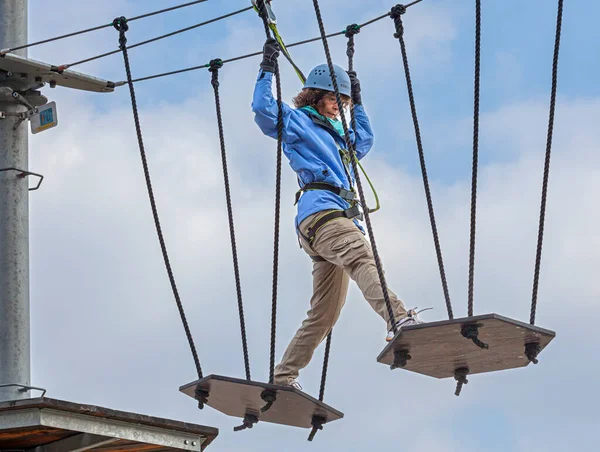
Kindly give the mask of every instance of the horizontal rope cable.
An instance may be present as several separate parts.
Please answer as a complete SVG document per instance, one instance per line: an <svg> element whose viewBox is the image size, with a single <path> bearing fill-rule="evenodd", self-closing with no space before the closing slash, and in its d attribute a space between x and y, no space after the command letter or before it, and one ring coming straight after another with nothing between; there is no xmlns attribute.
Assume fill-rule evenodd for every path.
<svg viewBox="0 0 600 452"><path fill-rule="evenodd" d="M236 15L254 9L250 6L203 22L163 35L144 41L128 46L128 50L154 42L188 31L225 19ZM69 64L62 65L58 67L59 71L62 71L71 67L96 60L121 52L121 50L116 50L105 53Z"/></svg>
<svg viewBox="0 0 600 452"><path fill-rule="evenodd" d="M110 23L86 29L55 37L7 49L0 50L0 55L35 46L56 41L75 36L114 26L111 21ZM141 15L128 19L129 22L149 17L182 8L205 2L209 0L196 0L191 2L164 9Z"/></svg>
<svg viewBox="0 0 600 452"><path fill-rule="evenodd" d="M158 74L141 78L134 79L133 83L174 75L197 70L210 67L208 64L196 66ZM229 63L261 55L264 52L260 51L244 55L223 60L223 64ZM289 44L285 44L287 48L298 46L313 42L319 41L323 38L318 37ZM361 28L365 27L387 17L389 17L390 13L377 17L358 26ZM330 34L325 36L328 38L345 35L346 30ZM128 82L122 81L114 83L117 87L125 85ZM424 0L419 0L407 6L407 7L417 3Z"/></svg>

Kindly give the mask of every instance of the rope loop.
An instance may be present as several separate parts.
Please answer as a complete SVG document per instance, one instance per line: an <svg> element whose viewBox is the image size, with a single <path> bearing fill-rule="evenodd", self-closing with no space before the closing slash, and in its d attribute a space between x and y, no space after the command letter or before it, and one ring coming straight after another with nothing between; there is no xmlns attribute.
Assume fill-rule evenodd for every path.
<svg viewBox="0 0 600 452"><path fill-rule="evenodd" d="M209 62L209 66L208 70L212 73L211 85L212 83L213 88L217 89L219 87L218 74L219 69L223 67L223 61L220 59L214 59Z"/></svg>
<svg viewBox="0 0 600 452"><path fill-rule="evenodd" d="M413 359L409 352L409 350L403 349L394 350L394 361L390 368L392 370L405 367L410 359Z"/></svg>
<svg viewBox="0 0 600 452"><path fill-rule="evenodd" d="M127 39L125 33L129 30L129 26L127 20L123 15L114 19L112 24L115 29L119 32L119 39L120 49L123 50L127 43Z"/></svg>
<svg viewBox="0 0 600 452"><path fill-rule="evenodd" d="M315 414L312 418L311 423L313 427L310 434L308 438L308 441L312 441L316 435L317 431L322 430L324 425L327 421L324 417L316 415Z"/></svg>
<svg viewBox="0 0 600 452"><path fill-rule="evenodd" d="M348 25L346 28L345 33L345 37L349 38L359 33L360 33L361 26L355 23L354 24Z"/></svg>
<svg viewBox="0 0 600 452"><path fill-rule="evenodd" d="M400 38L404 33L404 29L402 19L402 15L406 14L406 6L402 5L403 4L399 4L391 8L390 16L394 21L396 32L394 35L395 38Z"/></svg>
<svg viewBox="0 0 600 452"><path fill-rule="evenodd" d="M204 405L208 403L209 392L208 391L203 389L199 386L197 386L195 390L195 397L198 402L198 408L203 410L204 406Z"/></svg>
<svg viewBox="0 0 600 452"><path fill-rule="evenodd" d="M461 334L467 339L472 340L475 345L482 349L488 349L489 345L479 340L478 335L478 328L483 324L464 324L461 328Z"/></svg>
<svg viewBox="0 0 600 452"><path fill-rule="evenodd" d="M112 23L113 27L118 31L123 31L125 32L129 30L129 27L127 19L123 16L122 16L115 18Z"/></svg>
<svg viewBox="0 0 600 452"><path fill-rule="evenodd" d="M223 66L223 60L219 58L218 58L210 61L208 67L209 65L209 71L211 72L215 72L222 68Z"/></svg>
<svg viewBox="0 0 600 452"><path fill-rule="evenodd" d="M255 424L259 422L259 418L255 415L247 413L244 418L242 425L236 427L235 426L233 430L237 432L242 430L249 429L253 428L254 424Z"/></svg>
<svg viewBox="0 0 600 452"><path fill-rule="evenodd" d="M525 346L525 354L528 359L528 360L534 364L538 364L537 356L541 351L541 347L539 343L535 342L530 342L532 343L527 343Z"/></svg>
<svg viewBox="0 0 600 452"><path fill-rule="evenodd" d="M264 413L268 411L272 406L276 400L277 399L277 395L276 391L268 389L265 389L261 394L261 396L262 400L266 402L266 405L261 408L261 413Z"/></svg>
<svg viewBox="0 0 600 452"><path fill-rule="evenodd" d="M468 384L468 380L467 377L469 374L469 369L465 367L464 368L460 368L455 370L455 372L454 377L457 382L455 393L456 396L460 396L460 394L462 390L463 385Z"/></svg>

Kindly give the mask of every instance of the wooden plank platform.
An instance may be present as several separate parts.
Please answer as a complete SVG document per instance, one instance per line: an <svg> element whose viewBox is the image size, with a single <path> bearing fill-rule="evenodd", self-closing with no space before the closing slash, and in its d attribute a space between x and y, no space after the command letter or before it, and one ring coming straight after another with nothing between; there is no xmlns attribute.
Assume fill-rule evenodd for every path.
<svg viewBox="0 0 600 452"><path fill-rule="evenodd" d="M395 337L378 356L377 361L389 365L394 363L395 351L407 351L411 357L406 363L403 369L438 378L454 377L456 369L467 368L469 374L475 374L524 367L530 363L525 354L525 343L539 343L541 352L555 336L555 332L495 314L487 314L478 316L413 325L401 329ZM472 341L462 336L461 329L464 324L479 324L479 340L489 345L489 349L483 349L475 345Z"/></svg>
<svg viewBox="0 0 600 452"><path fill-rule="evenodd" d="M195 390L198 386L209 393L207 405L229 416L243 418L248 414L258 417L260 421L305 428L312 428L312 416L319 416L325 419L328 424L343 417L342 413L299 390L285 386L281 386L216 375L210 375L199 380L181 387L180 391L195 399ZM276 400L268 411L262 413L261 409L267 403L260 397L264 390L270 390L276 392Z"/></svg>
<svg viewBox="0 0 600 452"><path fill-rule="evenodd" d="M27 451L37 448L35 452L46 452L82 450L94 450L106 452L160 452L185 450L194 451L203 451L217 436L219 432L216 428L108 409L96 406L84 405L47 398L36 398L0 403L0 451L9 450Z"/></svg>

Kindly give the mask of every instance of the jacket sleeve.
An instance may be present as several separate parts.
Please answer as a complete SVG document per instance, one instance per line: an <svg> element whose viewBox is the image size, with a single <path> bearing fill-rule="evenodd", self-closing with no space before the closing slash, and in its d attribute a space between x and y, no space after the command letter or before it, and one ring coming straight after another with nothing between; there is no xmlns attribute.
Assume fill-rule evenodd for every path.
<svg viewBox="0 0 600 452"><path fill-rule="evenodd" d="M366 156L373 146L374 140L374 135L367 115L362 105L356 105L354 110L356 119L355 142L355 148L357 157L359 160Z"/></svg>
<svg viewBox="0 0 600 452"><path fill-rule="evenodd" d="M278 107L277 100L273 97L272 86L273 73L265 72L261 69L255 86L252 105L252 110L255 115L255 121L263 133L272 138L277 138L278 112ZM291 123L290 118L293 111L288 105L282 102L283 114L283 142L289 142L291 129Z"/></svg>

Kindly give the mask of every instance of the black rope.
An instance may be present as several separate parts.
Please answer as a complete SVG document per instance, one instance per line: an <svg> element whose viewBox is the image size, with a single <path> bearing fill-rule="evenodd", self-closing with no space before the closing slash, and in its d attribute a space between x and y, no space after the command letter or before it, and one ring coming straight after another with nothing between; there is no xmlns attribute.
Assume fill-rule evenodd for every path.
<svg viewBox="0 0 600 452"><path fill-rule="evenodd" d="M330 357L330 352L332 337L332 331L330 331L327 337L322 372L320 387L319 396L319 401L324 401L324 396L327 376L329 359Z"/></svg>
<svg viewBox="0 0 600 452"><path fill-rule="evenodd" d="M546 149L541 203L536 256L533 286L530 320L531 325L535 324L539 282L544 230L545 216L551 154L555 113L558 76L558 64L560 45L562 24L563 6L563 0L558 0L558 6L556 31L552 71L552 83L550 107Z"/></svg>
<svg viewBox="0 0 600 452"><path fill-rule="evenodd" d="M144 41L128 46L128 50L155 42L179 34L216 22L253 9L254 7L250 6L203 22L181 29ZM57 72L61 72L71 67L89 62L103 58L120 52L120 50L115 50L92 57L88 58L72 63L59 66Z"/></svg>
<svg viewBox="0 0 600 452"><path fill-rule="evenodd" d="M209 392L207 390L203 389L199 386L196 386L195 393L195 397L198 402L198 405L199 409L203 409L204 405L208 403Z"/></svg>
<svg viewBox="0 0 600 452"><path fill-rule="evenodd" d="M392 370L405 367L410 359L412 359L409 350L405 349L395 349L394 352L394 361L392 365L390 365L390 369Z"/></svg>
<svg viewBox="0 0 600 452"><path fill-rule="evenodd" d="M466 368L460 368L455 370L455 372L454 377L457 382L455 393L456 396L460 396L463 386L464 385L468 384L468 380L467 377L469 374L469 369L465 367Z"/></svg>
<svg viewBox="0 0 600 452"><path fill-rule="evenodd" d="M541 345L537 342L530 342L532 343L527 343L525 346L525 354L529 361L533 363L534 364L538 364L537 356L538 356L541 351Z"/></svg>
<svg viewBox="0 0 600 452"><path fill-rule="evenodd" d="M356 24L352 24L346 27L345 35L348 39L347 45L347 49L346 53L348 58L348 71L353 71L354 69L353 58L355 53L354 42L354 36L360 32L361 27ZM356 121L354 107L355 107L353 103L350 110L351 118L351 128L356 131Z"/></svg>
<svg viewBox="0 0 600 452"><path fill-rule="evenodd" d="M184 69L167 72L140 78L133 80L134 83L178 74L201 69L209 67L205 64L203 65L190 67ZM264 53L259 51L223 60L224 64L233 62L261 55ZM286 44L286 48L289 48L306 44L322 40L321 36L311 39L300 41L290 44ZM390 16L390 12L386 14L359 25L361 29L373 23ZM347 30L342 30L344 31L329 34L325 36L328 38L345 35ZM115 86L121 86L125 84L125 82L117 82Z"/></svg>
<svg viewBox="0 0 600 452"><path fill-rule="evenodd" d="M311 421L312 429L309 435L308 440L309 441L313 441L314 438L317 432L317 431L322 430L324 425L327 421L324 417L316 415L314 415Z"/></svg>
<svg viewBox="0 0 600 452"><path fill-rule="evenodd" d="M406 6L402 5L397 5L392 8L390 16L394 20L396 31L394 37L398 38L401 48L407 86L411 110L414 126L419 156L427 202L430 220L441 279L449 319L453 319L453 314L441 250L430 189L428 179L420 130L417 114L406 48L404 37L404 29L402 20L402 16L406 11Z"/></svg>
<svg viewBox="0 0 600 452"><path fill-rule="evenodd" d="M270 357L269 380L270 385L274 383L275 356L276 334L277 296L279 253L280 220L282 161L283 114L281 81L278 62L275 60L275 72L278 110L277 145L276 172L275 212L274 229L274 243L273 266L272 295L271 329L270 348ZM267 19L267 11L263 0L259 0L257 5L259 9L259 15L263 21L265 32L267 39L271 37L270 31Z"/></svg>
<svg viewBox="0 0 600 452"><path fill-rule="evenodd" d="M479 330L478 330L480 326L484 326L481 324L464 324L461 328L461 335L467 339L472 340L475 345L482 349L488 349L489 345L481 341L478 336Z"/></svg>
<svg viewBox="0 0 600 452"><path fill-rule="evenodd" d="M112 21L111 23L98 26L51 38L7 49L2 50L0 53L3 54L43 44L48 43L83 34L99 30L113 26ZM128 19L126 20L129 22L160 14L181 8L208 1L209 0L197 0L191 2L145 14Z"/></svg>
<svg viewBox="0 0 600 452"><path fill-rule="evenodd" d="M318 0L313 0L316 15L324 48L339 111L345 135L346 146L350 153L350 157L362 205L366 206L365 197L356 160L355 149L350 139L342 102L338 84L335 74L329 46L327 40ZM370 240L376 266L382 288L383 296L385 301L393 331L396 333L397 329L396 323L390 300L382 265L377 248L371 223L369 211L365 208L363 212Z"/></svg>
<svg viewBox="0 0 600 452"><path fill-rule="evenodd" d="M471 202L470 244L469 265L468 294L468 316L473 316L474 286L475 256L476 222L477 188L478 157L479 137L479 120L480 98L480 77L481 33L481 0L476 0L476 28L475 59L474 94L473 156L472 173Z"/></svg>
<svg viewBox="0 0 600 452"><path fill-rule="evenodd" d="M265 413L266 412L272 407L275 402L277 398L277 394L276 391L269 389L265 389L261 394L261 399L266 402L266 405L261 408L261 413Z"/></svg>
<svg viewBox="0 0 600 452"><path fill-rule="evenodd" d="M152 187L150 175L145 151L143 142L138 110L132 78L130 64L126 45L127 41L126 34L129 28L127 21L124 17L120 17L113 20L113 25L119 32L119 44L123 54L128 83L130 90L131 99L136 131L148 192L155 224L166 268L172 289L190 347L199 379L203 378L202 370L191 332L188 323L178 291L166 248ZM199 408L203 408L203 402L199 400Z"/></svg>
<svg viewBox="0 0 600 452"><path fill-rule="evenodd" d="M209 70L212 74L212 78L211 83L214 89L216 111L220 142L224 181L228 216L234 271L237 296L239 315L245 370L247 380L251 380L249 358L244 315L243 303L239 268L235 232L233 212L227 163L223 124L222 119L219 89L218 71L222 66L222 62L219 58L211 61Z"/></svg>
<svg viewBox="0 0 600 452"><path fill-rule="evenodd" d="M247 413L244 418L242 425L232 428L235 432L253 428L254 424L258 423L259 421L258 417L255 415Z"/></svg>

